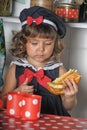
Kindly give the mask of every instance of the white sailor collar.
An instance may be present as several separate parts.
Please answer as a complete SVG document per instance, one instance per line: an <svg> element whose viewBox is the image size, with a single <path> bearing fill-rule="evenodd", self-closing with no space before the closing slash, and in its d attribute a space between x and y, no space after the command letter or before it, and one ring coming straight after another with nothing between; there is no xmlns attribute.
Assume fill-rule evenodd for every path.
<svg viewBox="0 0 87 130"><path fill-rule="evenodd" d="M13 64L19 65L17 66L30 67L36 71L37 71L37 69L25 59L18 59L16 60L11 62L11 66ZM52 61L48 62L47 61L47 65L46 63L45 66L39 68L38 70L42 69L45 70L52 70L60 66L63 66L63 63Z"/></svg>

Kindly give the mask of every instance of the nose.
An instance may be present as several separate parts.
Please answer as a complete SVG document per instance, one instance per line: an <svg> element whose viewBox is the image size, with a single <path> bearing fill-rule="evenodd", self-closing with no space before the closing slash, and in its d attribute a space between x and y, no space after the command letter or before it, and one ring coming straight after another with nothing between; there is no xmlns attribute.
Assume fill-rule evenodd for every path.
<svg viewBox="0 0 87 130"><path fill-rule="evenodd" d="M45 48L43 43L40 43L39 45L39 49L40 51L44 51Z"/></svg>

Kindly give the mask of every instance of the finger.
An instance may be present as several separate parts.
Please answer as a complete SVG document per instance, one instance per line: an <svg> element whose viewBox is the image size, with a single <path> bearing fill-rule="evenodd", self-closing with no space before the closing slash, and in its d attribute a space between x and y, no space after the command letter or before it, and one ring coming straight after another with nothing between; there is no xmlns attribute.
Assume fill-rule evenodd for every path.
<svg viewBox="0 0 87 130"><path fill-rule="evenodd" d="M64 91L68 93L73 93L75 91L72 85L72 84L69 79L65 79L67 80L64 80L65 90Z"/></svg>
<svg viewBox="0 0 87 130"><path fill-rule="evenodd" d="M34 86L26 86L25 85L24 90L28 92L33 92L34 90Z"/></svg>
<svg viewBox="0 0 87 130"><path fill-rule="evenodd" d="M75 91L76 92L78 92L78 86L75 81L74 79L71 79L72 84Z"/></svg>
<svg viewBox="0 0 87 130"><path fill-rule="evenodd" d="M28 83L28 78L26 78L23 84L23 85L27 85Z"/></svg>
<svg viewBox="0 0 87 130"><path fill-rule="evenodd" d="M66 79L66 83L69 90L70 91L73 93L77 93L78 91L78 89L76 88L78 88L76 83L75 83L74 79L68 80L70 79Z"/></svg>
<svg viewBox="0 0 87 130"><path fill-rule="evenodd" d="M32 93L33 95L34 89L32 88L25 91L28 93Z"/></svg>
<svg viewBox="0 0 87 130"><path fill-rule="evenodd" d="M67 85L65 81L64 80L62 81L64 88L68 86Z"/></svg>
<svg viewBox="0 0 87 130"><path fill-rule="evenodd" d="M27 90L34 89L34 86L24 86L24 89Z"/></svg>

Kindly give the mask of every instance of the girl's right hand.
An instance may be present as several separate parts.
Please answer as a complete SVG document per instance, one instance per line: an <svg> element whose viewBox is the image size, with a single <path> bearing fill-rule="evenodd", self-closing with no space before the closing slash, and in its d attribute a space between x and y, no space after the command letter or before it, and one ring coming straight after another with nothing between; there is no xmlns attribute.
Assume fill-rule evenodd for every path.
<svg viewBox="0 0 87 130"><path fill-rule="evenodd" d="M34 86L33 85L31 86L26 85L28 84L28 78L26 78L23 84L16 89L15 91L24 92L28 93L33 94L34 90Z"/></svg>

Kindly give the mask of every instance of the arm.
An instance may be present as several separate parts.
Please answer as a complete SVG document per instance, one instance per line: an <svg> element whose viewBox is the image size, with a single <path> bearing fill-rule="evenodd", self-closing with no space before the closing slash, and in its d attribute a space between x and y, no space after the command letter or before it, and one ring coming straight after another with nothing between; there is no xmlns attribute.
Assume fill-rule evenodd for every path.
<svg viewBox="0 0 87 130"><path fill-rule="evenodd" d="M15 68L16 66L14 64L10 67L9 67L8 71L7 71L4 83L4 86L2 90L2 96L6 95L8 92L13 91L16 87L16 83L15 72Z"/></svg>
<svg viewBox="0 0 87 130"><path fill-rule="evenodd" d="M14 65L11 65L11 66L8 70L6 75L5 82L4 86L2 90L2 98L4 102L3 108L4 107L6 107L7 97L8 92L14 91L19 92L33 93L34 89L34 87L33 86L29 86L27 85L28 83L28 78L26 78L24 82L20 87L19 85L16 89L16 82L15 71L16 65L12 64Z"/></svg>
<svg viewBox="0 0 87 130"><path fill-rule="evenodd" d="M3 104L4 102L3 107L6 108L7 100L7 93L14 90L16 86L15 72L15 65L12 65L8 70L6 75L4 83L4 87L2 89L2 94Z"/></svg>
<svg viewBox="0 0 87 130"><path fill-rule="evenodd" d="M77 100L76 95L78 91L78 87L73 78L71 82L70 83L69 79L66 79L66 81L63 81L64 87L64 94L62 95L61 96L63 103L64 107L68 110L70 110L77 104ZM59 70L59 76L63 75L66 71L66 70L62 65Z"/></svg>
<svg viewBox="0 0 87 130"><path fill-rule="evenodd" d="M33 90L33 86L29 86L27 85L28 83L28 78L26 78L24 82L20 87L19 85L16 89L16 80L15 73L16 65L14 64L12 65L11 66L8 70L6 75L5 82L4 86L2 90L2 96L6 95L8 92L15 91L25 92L29 93L33 93L34 89Z"/></svg>

